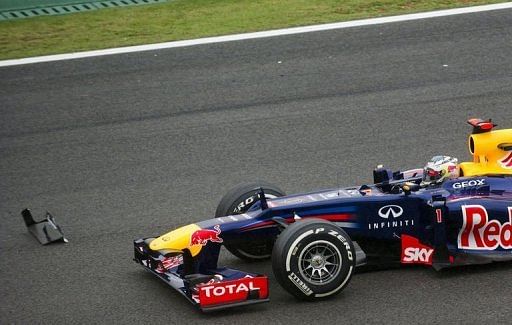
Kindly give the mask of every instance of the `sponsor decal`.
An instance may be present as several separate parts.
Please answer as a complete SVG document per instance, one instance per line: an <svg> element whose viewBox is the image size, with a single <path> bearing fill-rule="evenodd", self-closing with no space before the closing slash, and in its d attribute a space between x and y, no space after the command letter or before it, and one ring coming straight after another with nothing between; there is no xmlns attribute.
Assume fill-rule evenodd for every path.
<svg viewBox="0 0 512 325"><path fill-rule="evenodd" d="M206 245L209 241L218 243L222 243L224 241L219 236L221 232L220 227L219 225L215 225L213 230L209 229L201 229L197 230L191 235L190 246L197 245L202 245L202 246Z"/></svg>
<svg viewBox="0 0 512 325"><path fill-rule="evenodd" d="M183 256L181 255L177 255L179 256L165 257L162 261L162 265L165 270L168 270L175 267L180 265L183 264Z"/></svg>
<svg viewBox="0 0 512 325"><path fill-rule="evenodd" d="M350 245L344 237L336 231L332 230L331 229L328 233L328 234L333 236L340 240L344 245L346 249L348 259L351 261L353 260L353 257ZM325 230L322 228L318 228L320 229Z"/></svg>
<svg viewBox="0 0 512 325"><path fill-rule="evenodd" d="M419 264L432 265L433 255L434 249L428 246L421 243L417 238L410 236L406 235L402 235L401 238L402 251L401 256L401 263L406 264Z"/></svg>
<svg viewBox="0 0 512 325"><path fill-rule="evenodd" d="M360 190L355 190L355 189L353 190L346 190L346 193L350 194L348 195L351 196L361 196L360 192L358 191Z"/></svg>
<svg viewBox="0 0 512 325"><path fill-rule="evenodd" d="M237 280L219 282L211 284L198 285L199 297L198 297L201 306L206 306L240 302L248 299L250 292L254 291L258 292L258 299L266 299L268 296L268 281L267 277L262 276L260 277L255 277L249 278L245 277Z"/></svg>
<svg viewBox="0 0 512 325"><path fill-rule="evenodd" d="M210 285L215 283L220 282L223 280L223 276L219 274L215 274L213 278L206 282L201 283L197 285L195 286L197 287L192 288L192 294L191 296L193 300L197 303L200 303L199 296L199 292L198 287L200 287L202 285Z"/></svg>
<svg viewBox="0 0 512 325"><path fill-rule="evenodd" d="M280 202L281 203L286 205L288 204L292 205L293 204L298 204L304 202L304 199L302 198L288 198L290 199L285 199Z"/></svg>
<svg viewBox="0 0 512 325"><path fill-rule="evenodd" d="M391 215L394 219L399 217L403 214L403 210L400 206L396 205L388 205L379 209L378 214L381 218L388 219Z"/></svg>
<svg viewBox="0 0 512 325"><path fill-rule="evenodd" d="M255 201L256 200L256 196L251 196L238 204L238 206L234 209L234 213L237 214L248 209L248 206L252 205Z"/></svg>
<svg viewBox="0 0 512 325"><path fill-rule="evenodd" d="M308 296L312 294L313 292L302 280L295 275L295 273L291 272L288 276L288 277L292 282L296 286L303 292Z"/></svg>
<svg viewBox="0 0 512 325"><path fill-rule="evenodd" d="M402 218L404 211L402 207L397 205L387 205L382 207L378 210L378 214L380 218L386 219L388 221L372 222L368 224L368 230L391 228L398 228L414 226L414 219L408 218Z"/></svg>
<svg viewBox="0 0 512 325"><path fill-rule="evenodd" d="M459 182L453 184L452 187L455 189L462 189L468 187L473 187L478 186L485 185L485 179L480 179L476 180L472 180Z"/></svg>
<svg viewBox="0 0 512 325"><path fill-rule="evenodd" d="M407 219L403 220L396 220L384 222L373 222L368 224L368 229L370 230L381 229L392 228L396 228L409 227L414 226L414 220L412 219Z"/></svg>
<svg viewBox="0 0 512 325"><path fill-rule="evenodd" d="M462 206L463 220L463 226L458 235L458 246L460 249L475 250L494 250L499 247L506 249L512 249L512 207L508 207L509 221L502 224L497 220L489 220L487 211L482 205L466 205Z"/></svg>
<svg viewBox="0 0 512 325"><path fill-rule="evenodd" d="M160 262L155 270L156 272L160 273L164 273L171 269L172 268L176 267L183 263L183 259L182 255L177 255L179 256L166 257Z"/></svg>
<svg viewBox="0 0 512 325"><path fill-rule="evenodd" d="M502 167L506 169L512 169L512 152L508 154L501 160L499 162Z"/></svg>
<svg viewBox="0 0 512 325"><path fill-rule="evenodd" d="M326 193L323 195L327 198L329 198L329 199L338 197L338 193L336 192L329 192L331 193Z"/></svg>

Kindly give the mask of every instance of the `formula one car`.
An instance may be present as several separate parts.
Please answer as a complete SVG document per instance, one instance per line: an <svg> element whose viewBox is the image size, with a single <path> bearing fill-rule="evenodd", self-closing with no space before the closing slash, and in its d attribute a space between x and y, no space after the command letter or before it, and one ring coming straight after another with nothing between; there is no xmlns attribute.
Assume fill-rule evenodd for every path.
<svg viewBox="0 0 512 325"><path fill-rule="evenodd" d="M496 125L489 121L474 119L468 121L474 129L469 138L469 149L474 161L455 164L447 157L436 157L426 168L394 172L380 166L373 171L374 184L343 188L287 196L276 186L263 182L257 182L237 186L226 194L219 204L214 218L182 227L155 238L143 238L134 241L134 260L174 288L203 311L208 311L268 301L268 280L266 276L217 266L219 252L222 245L235 256L248 261L271 258L274 275L280 285L299 299L312 300L334 296L347 286L356 268L366 266L384 267L405 264L421 264L431 266L437 270L458 265L475 264L512 260L512 129L492 130ZM436 177L455 172L457 176L435 181ZM435 168L448 163L448 169L439 171Z"/></svg>

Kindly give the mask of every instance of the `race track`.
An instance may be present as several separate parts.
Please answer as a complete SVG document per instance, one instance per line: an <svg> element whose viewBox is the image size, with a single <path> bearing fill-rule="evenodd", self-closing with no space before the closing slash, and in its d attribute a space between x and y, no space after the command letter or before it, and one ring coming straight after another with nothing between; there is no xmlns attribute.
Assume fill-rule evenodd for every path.
<svg viewBox="0 0 512 325"><path fill-rule="evenodd" d="M357 274L344 292L333 299L318 303L301 303L290 297L274 280L269 263L245 264L223 251L220 264L270 274L271 303L202 316L179 295L131 261L133 238L156 235L170 228L213 216L218 201L229 188L242 181L264 179L279 185L289 193L370 182L372 169L380 163L397 169L422 166L434 154L448 154L467 160L466 136L471 131L465 120L470 117L493 118L498 125L512 127L512 9L490 12L261 39L13 67L0 68L0 254L0 323L118 323L194 324L203 323L477 323L508 323L512 316L512 263L453 269L440 273L421 267ZM28 234L18 212L28 206L39 216L48 208L56 217L71 242L42 247Z"/></svg>

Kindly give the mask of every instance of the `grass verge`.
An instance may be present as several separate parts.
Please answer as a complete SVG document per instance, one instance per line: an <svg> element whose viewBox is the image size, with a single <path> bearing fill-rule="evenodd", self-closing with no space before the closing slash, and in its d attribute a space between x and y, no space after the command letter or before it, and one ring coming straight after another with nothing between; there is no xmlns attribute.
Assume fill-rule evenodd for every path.
<svg viewBox="0 0 512 325"><path fill-rule="evenodd" d="M0 22L0 59L7 59L143 44L264 30L304 25L352 20L362 18L383 16L466 6L504 2L505 1L450 0L220 0L173 0L161 4L98 10L90 12L57 16L51 16Z"/></svg>

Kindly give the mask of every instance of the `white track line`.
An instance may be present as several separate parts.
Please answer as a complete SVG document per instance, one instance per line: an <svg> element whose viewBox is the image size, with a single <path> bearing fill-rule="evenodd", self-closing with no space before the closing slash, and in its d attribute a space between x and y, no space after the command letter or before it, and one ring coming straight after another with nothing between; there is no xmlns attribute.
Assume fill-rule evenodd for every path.
<svg viewBox="0 0 512 325"><path fill-rule="evenodd" d="M386 17L366 19L343 22L299 27L248 33L204 38L144 45L114 48L109 49L70 53L35 57L0 61L0 67L46 62L84 58L108 55L164 49L206 44L244 40L294 34L348 28L354 27L406 21L447 16L512 8L512 2L452 9Z"/></svg>

